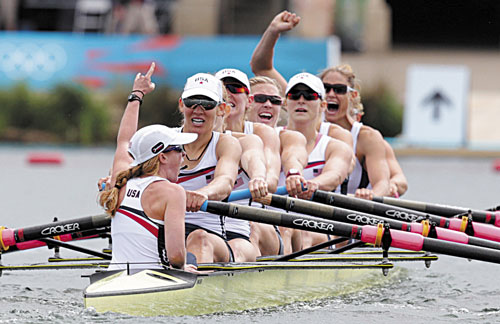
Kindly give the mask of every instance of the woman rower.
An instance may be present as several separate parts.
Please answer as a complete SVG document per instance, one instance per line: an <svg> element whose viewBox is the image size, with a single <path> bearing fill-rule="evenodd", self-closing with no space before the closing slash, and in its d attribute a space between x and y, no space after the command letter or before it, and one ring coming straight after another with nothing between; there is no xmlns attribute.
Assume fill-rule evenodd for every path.
<svg viewBox="0 0 500 324"><path fill-rule="evenodd" d="M183 158L181 145L195 141L197 134L179 133L163 125L153 125L145 127L136 132L140 105L145 95L154 90L154 85L151 81L151 76L154 70L154 62L145 76L138 73L134 81L133 89L120 124L110 180L108 188L100 193L99 202L111 217L111 233L113 241L112 259L108 270L131 268L161 268L166 266L193 271L194 267L190 265L185 267L186 251L184 241L185 192L181 187L175 184Z"/></svg>
<svg viewBox="0 0 500 324"><path fill-rule="evenodd" d="M184 146L185 153L185 166L180 173L178 182L186 191L187 200L186 227L186 240L187 250L193 253L197 258L197 262L228 262L234 260L231 249L226 241L225 217L211 214L199 210L204 200L222 200L229 196L236 181L241 154L241 148L237 139L230 135L213 131L217 116L223 116L229 108L223 101L223 91L221 81L209 74L199 73L188 78L179 102L179 109L184 116L184 126L177 131L199 134L197 140Z"/></svg>
<svg viewBox="0 0 500 324"><path fill-rule="evenodd" d="M246 128L250 130L257 129L263 124L274 128L279 135L281 167L282 173L288 174L290 170L302 170L307 163L306 138L299 132L277 128L277 124L280 119L282 106L282 100L280 87L276 80L262 76L257 76L250 79L251 94L250 99L250 103L246 115L247 121L245 121ZM269 225L258 226L252 231L252 241L258 244L263 255L272 254L276 254L276 248L280 242L280 253L288 254L292 252L302 249L302 242L301 231L283 227L276 228Z"/></svg>
<svg viewBox="0 0 500 324"><path fill-rule="evenodd" d="M370 199L375 195L380 196L386 196L390 194L390 172L386 157L386 150L383 137L380 132L353 119L350 112L354 106L359 105L360 100L359 85L350 65L342 65L326 69L319 75L327 90L326 99L330 107L325 113L325 120L331 123L334 123L350 131L353 139L353 146L356 156L356 165L349 178L348 189L348 193L354 193L359 197Z"/></svg>
<svg viewBox="0 0 500 324"><path fill-rule="evenodd" d="M257 124L249 121L245 121L245 113L248 107L253 104L254 96L249 94L249 81L247 75L236 69L223 69L216 73L216 77L222 80L227 91L227 103L232 107L231 112L224 120L223 127L225 132L231 131L234 136L238 136L241 144L243 144L241 135L237 135L244 133L245 141L250 141L253 136L258 136L263 144L263 148L259 150L255 148L251 154L249 149L244 149L241 161L243 166L245 155L251 155L252 160L258 160L258 158L263 158L265 162L265 182L269 187L269 192L275 192L277 187L280 171L281 162L280 159L280 139L277 133L270 127L263 124ZM275 255L291 252L291 244L287 244L289 240L285 239L285 244L283 244L280 231L275 227L265 224L251 222L250 240L259 251L261 255ZM233 219L227 219L226 225L229 233L236 232L243 227L244 221ZM251 189L255 186L254 176L248 172L250 178L243 176ZM259 196L252 194L252 198L258 198L262 196L262 190L259 190ZM279 97L279 105L281 105L281 97ZM283 236L287 237L289 236L286 232ZM231 244L235 240L230 240Z"/></svg>
<svg viewBox="0 0 500 324"><path fill-rule="evenodd" d="M232 109L223 116L218 118L214 130L223 133L231 135L238 139L242 149L242 153L240 161L240 168L234 189L249 189L253 199L262 197L268 195L268 185L266 181L267 172L266 167L266 160L264 154L264 146L262 140L256 135L243 133L243 123L239 124L238 120L244 118L245 104L248 100L248 77L242 72L235 69L225 69L216 73L215 77L221 80L225 87L223 90L225 103ZM255 261L260 254L259 248L250 241L251 231L251 226L249 221L232 218L226 218L225 222L226 232L226 239L233 252L235 261L238 262L247 262ZM248 198L233 202L249 206L250 202ZM272 185L274 191L277 185L278 175Z"/></svg>
<svg viewBox="0 0 500 324"><path fill-rule="evenodd" d="M384 139L385 153L386 151L386 157L390 172L390 196L398 198L406 192L408 188L408 183L403 171L397 159L393 149L386 139ZM361 122L361 119L364 114L363 104L359 102L352 108L351 114L356 121Z"/></svg>
<svg viewBox="0 0 500 324"><path fill-rule="evenodd" d="M349 98L355 99L358 91L351 91L343 93L335 93L336 86L355 88L355 84L348 84L346 77L332 70L327 69L320 75L326 90L325 98L329 106L325 114L325 118L335 124L334 129L338 130L339 126L351 132L353 144L357 143L354 153L357 159L354 170L349 179L347 191L355 194L359 197L370 198L373 194L383 196L389 194L389 168L387 164L382 135L371 127L355 124L346 112L349 105ZM292 29L300 22L300 18L293 13L284 11L274 18L264 33L252 56L251 63L253 72L257 75L265 75L276 79L281 85L286 85L286 81L273 66L273 50L281 33ZM364 168L369 181L363 182L361 181ZM336 136L331 127L327 127L329 135Z"/></svg>
<svg viewBox="0 0 500 324"><path fill-rule="evenodd" d="M301 198L310 199L317 189L332 191L339 187L348 174L352 159L352 149L343 142L318 133L316 126L316 121L322 114L326 106L324 87L320 79L312 74L303 72L295 75L289 80L286 90L286 100L284 106L288 112L288 120L287 129L298 131L304 135L307 141L306 148L308 155L308 165L302 170L289 170L286 176L286 186L290 195L296 195ZM302 232L303 248L323 242L327 239L326 235ZM302 191L303 186L308 190Z"/></svg>

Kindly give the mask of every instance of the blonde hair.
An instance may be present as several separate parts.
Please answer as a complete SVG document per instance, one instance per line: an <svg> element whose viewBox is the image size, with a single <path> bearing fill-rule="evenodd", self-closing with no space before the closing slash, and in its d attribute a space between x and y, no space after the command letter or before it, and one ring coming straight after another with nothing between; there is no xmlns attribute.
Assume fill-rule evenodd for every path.
<svg viewBox="0 0 500 324"><path fill-rule="evenodd" d="M117 177L116 182L114 187L107 189L103 191L99 194L99 204L104 208L105 212L111 216L114 216L118 208L119 196L120 189L124 187L129 179L137 178L141 176L150 176L155 175L158 173L160 165L159 155L158 155L138 165L123 171L118 174Z"/></svg>
<svg viewBox="0 0 500 324"><path fill-rule="evenodd" d="M249 81L250 85L250 87L252 87L259 84L269 84L273 85L277 88L279 93L283 92L282 91L281 87L277 81L276 80L266 76L254 76L256 77L252 77Z"/></svg>
<svg viewBox="0 0 500 324"><path fill-rule="evenodd" d="M352 68L349 64L342 64L337 66L327 68L322 71L319 75L321 81L329 73L338 73L344 76L347 80L349 86L357 91L357 96L349 96L349 114L356 120L358 120L358 114L360 119L364 112L363 106L361 102L361 95L360 93L361 89L360 80L356 78Z"/></svg>

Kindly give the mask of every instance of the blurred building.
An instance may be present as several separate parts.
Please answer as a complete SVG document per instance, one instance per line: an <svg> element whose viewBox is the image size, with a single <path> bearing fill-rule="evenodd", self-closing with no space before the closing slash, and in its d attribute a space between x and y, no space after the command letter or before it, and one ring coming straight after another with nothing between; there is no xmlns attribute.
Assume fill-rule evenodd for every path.
<svg viewBox="0 0 500 324"><path fill-rule="evenodd" d="M410 64L429 64L464 65L471 71L470 114L470 137L485 137L485 131L491 123L491 115L500 109L500 94L497 87L500 82L500 0L467 1L461 0L414 0L410 1L392 0L254 0L250 1L234 0L153 0L156 5L156 17L161 33L172 33L180 35L260 35L274 16L282 10L294 11L302 17L301 24L289 34L301 37L325 37L333 34L340 38L342 47L342 61L352 65L364 88L375 88L380 84L386 84L404 102L407 70ZM77 4L80 0L20 0L17 27L22 30L51 31L76 31ZM99 27L82 31L89 32L105 32L104 26ZM95 15L110 15L110 8ZM496 137L500 140L500 130ZM93 0L104 2L112 0Z"/></svg>

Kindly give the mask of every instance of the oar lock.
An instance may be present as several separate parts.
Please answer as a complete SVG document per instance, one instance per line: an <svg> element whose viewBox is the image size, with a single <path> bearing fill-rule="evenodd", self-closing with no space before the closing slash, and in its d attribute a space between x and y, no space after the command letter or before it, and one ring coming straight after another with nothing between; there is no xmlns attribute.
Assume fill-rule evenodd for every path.
<svg viewBox="0 0 500 324"><path fill-rule="evenodd" d="M389 263L388 252L390 245L391 247L392 239L390 232L390 224L386 222L380 222L377 226L377 232L374 244L375 247L382 247L383 253L383 259L382 263ZM384 268L382 271L383 275L387 277L389 270Z"/></svg>
<svg viewBox="0 0 500 324"><path fill-rule="evenodd" d="M472 210L468 210L468 211L469 212L456 215L455 218L460 218L461 216L462 222L460 226L460 231L470 236L474 236L474 230L472 222L473 221L472 214Z"/></svg>

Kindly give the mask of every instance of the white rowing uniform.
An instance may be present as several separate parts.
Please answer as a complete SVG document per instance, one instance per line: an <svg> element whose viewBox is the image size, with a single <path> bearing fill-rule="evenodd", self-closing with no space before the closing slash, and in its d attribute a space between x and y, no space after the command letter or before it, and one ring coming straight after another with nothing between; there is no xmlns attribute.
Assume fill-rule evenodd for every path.
<svg viewBox="0 0 500 324"><path fill-rule="evenodd" d="M341 192L344 194L354 194L358 188L371 188L366 170L362 166L356 155L355 156L355 166L353 170L349 175L347 179L347 183L343 183L341 186ZM361 128L363 124L355 121L351 129L351 134L353 141L353 152L356 153L358 135ZM322 122L320 126L320 133L328 135L331 123L327 122Z"/></svg>
<svg viewBox="0 0 500 324"><path fill-rule="evenodd" d="M112 258L108 270L126 269L128 261L130 269L162 268L162 264L168 267L168 260L165 248L165 240L164 223L162 220L152 219L145 214L141 201L142 194L151 183L158 181L164 181L167 179L155 176L140 178L134 178L127 181L125 188L126 192L123 200L111 222L111 234L113 243Z"/></svg>
<svg viewBox="0 0 500 324"><path fill-rule="evenodd" d="M220 134L219 132L212 132L212 136L204 154L201 158L197 166L190 170L182 170L179 175L177 183L183 187L186 191L195 191L208 185L213 179L217 162L216 149ZM202 211L195 212L186 212L185 217L185 223L188 224L194 225L225 238L225 216L216 215ZM175 129L180 132L181 128Z"/></svg>
<svg viewBox="0 0 500 324"><path fill-rule="evenodd" d="M244 133L247 134L253 134L254 132L254 123L249 121L244 121Z"/></svg>
<svg viewBox="0 0 500 324"><path fill-rule="evenodd" d="M302 174L305 180L311 180L320 175L323 169L326 162L326 150L331 138L318 133L314 149L311 152L308 157L308 162L307 166L303 169ZM286 179L283 171L280 173L279 186L285 185Z"/></svg>
<svg viewBox="0 0 500 324"><path fill-rule="evenodd" d="M354 170L349 177L347 192L353 195L358 188L367 188L371 189L372 188L369 180L367 171L363 168L361 163L357 157L356 157ZM363 124L359 122L354 122L354 123L351 129L351 134L353 141L353 151L356 155L357 144L359 133Z"/></svg>
<svg viewBox="0 0 500 324"><path fill-rule="evenodd" d="M306 180L310 180L320 175L326 162L326 150L331 138L328 136L328 132L325 133L319 133L316 139L315 147L311 152L308 157L308 165L303 169L302 174ZM280 175L279 185L285 184L286 179L282 171ZM335 192L340 192L341 188L340 184L335 190ZM278 127L278 134L282 130L287 128L282 127Z"/></svg>
<svg viewBox="0 0 500 324"><path fill-rule="evenodd" d="M319 133L324 135L328 135L331 123L327 122L322 122L320 125Z"/></svg>

